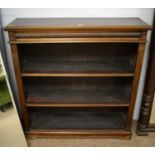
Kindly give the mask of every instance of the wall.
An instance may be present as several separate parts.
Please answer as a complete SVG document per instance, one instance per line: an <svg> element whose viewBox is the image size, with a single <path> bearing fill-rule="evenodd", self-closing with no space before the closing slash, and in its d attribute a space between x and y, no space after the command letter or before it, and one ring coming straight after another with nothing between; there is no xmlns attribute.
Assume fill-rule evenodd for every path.
<svg viewBox="0 0 155 155"><path fill-rule="evenodd" d="M31 17L139 17L149 24L152 25L154 9L1 9L2 26L4 27L5 26L10 22L16 18ZM141 99L145 76L146 67L148 55L148 49L149 41L148 43L145 52L143 66L140 82L139 89L137 97L135 110L134 115L134 119L137 119L138 117L140 107L140 103ZM15 91L17 91L16 86L11 56L10 52L10 48L7 43L8 39L7 33L5 32L4 31L6 50L7 48L7 55L9 64L9 68L12 76L11 75L12 79L11 79L15 89ZM150 32L148 36L148 42L150 39Z"/></svg>

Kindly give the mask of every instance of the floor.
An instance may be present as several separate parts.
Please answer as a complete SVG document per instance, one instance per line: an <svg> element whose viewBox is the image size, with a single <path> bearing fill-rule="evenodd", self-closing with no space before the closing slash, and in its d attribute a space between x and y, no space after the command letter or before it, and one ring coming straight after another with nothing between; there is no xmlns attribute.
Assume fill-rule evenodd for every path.
<svg viewBox="0 0 155 155"><path fill-rule="evenodd" d="M0 110L0 147L12 147L10 146L15 147L22 147L20 146L24 147L27 146L27 145L24 134L23 133L20 122L19 123L19 119L17 113L13 108L14 107L10 107L6 109L6 112L1 112Z"/></svg>
<svg viewBox="0 0 155 155"><path fill-rule="evenodd" d="M150 133L149 136L137 136L134 131L134 128L133 130L133 136L131 140L108 139L55 139L41 138L37 138L27 139L27 142L29 146L34 147L79 147L102 147L107 146L107 147L111 146L112 147L117 146L115 147L124 146L150 146L155 147L155 133ZM7 111L3 113L4 112L0 112L0 146L26 146L26 141L20 126L18 117L16 113L13 108L12 108Z"/></svg>

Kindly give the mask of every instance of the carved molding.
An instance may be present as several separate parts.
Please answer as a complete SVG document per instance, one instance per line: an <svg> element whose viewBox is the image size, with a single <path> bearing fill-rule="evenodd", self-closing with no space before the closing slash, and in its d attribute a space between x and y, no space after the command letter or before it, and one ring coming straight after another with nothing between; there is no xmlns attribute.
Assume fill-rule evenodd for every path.
<svg viewBox="0 0 155 155"><path fill-rule="evenodd" d="M152 104L152 95L150 95L144 94L142 102L142 106L141 111L142 115L147 116L149 116L150 112L150 108Z"/></svg>

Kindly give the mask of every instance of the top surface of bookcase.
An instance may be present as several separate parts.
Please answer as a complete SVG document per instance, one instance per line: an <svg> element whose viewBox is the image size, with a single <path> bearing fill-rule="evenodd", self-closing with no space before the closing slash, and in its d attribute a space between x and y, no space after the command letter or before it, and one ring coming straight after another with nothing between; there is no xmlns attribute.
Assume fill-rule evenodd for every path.
<svg viewBox="0 0 155 155"><path fill-rule="evenodd" d="M5 29L9 31L13 30L40 29L63 29L61 28L70 29L81 29L90 28L97 29L99 28L105 30L111 30L115 31L120 30L131 30L142 31L146 30L151 29L151 26L147 24L142 20L139 18L17 18L6 27Z"/></svg>

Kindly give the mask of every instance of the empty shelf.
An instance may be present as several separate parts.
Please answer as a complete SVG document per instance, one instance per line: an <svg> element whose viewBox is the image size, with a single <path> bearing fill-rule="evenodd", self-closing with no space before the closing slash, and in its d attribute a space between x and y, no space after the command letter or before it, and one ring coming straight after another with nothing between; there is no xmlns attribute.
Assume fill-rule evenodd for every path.
<svg viewBox="0 0 155 155"><path fill-rule="evenodd" d="M126 90L121 91L113 90L103 91L105 90L66 90L62 90L44 91L39 91L35 90L37 91L32 92L34 91L29 92L27 96L27 103L42 103L47 104L45 103L62 104L95 104L112 103L117 105L118 103L121 104L121 103L124 104L124 103L128 104L129 100L129 92Z"/></svg>
<svg viewBox="0 0 155 155"><path fill-rule="evenodd" d="M124 129L125 127L126 118L126 114L127 114L125 109L121 109L116 110L112 109L113 110L98 108L100 109L87 109L83 108L81 109L77 108L71 109L66 108L62 108L60 109L31 109L30 114L30 128L33 129Z"/></svg>
<svg viewBox="0 0 155 155"><path fill-rule="evenodd" d="M46 103L51 104L100 104L106 104L110 106L110 104L124 104L128 105L129 102L131 86L132 78L125 78L121 77L113 78L115 77L107 78L86 78L72 77L60 78L62 77L57 78L41 77L36 77L38 78L32 77L34 78L24 78L24 87L26 95L26 101L27 103L46 104Z"/></svg>
<svg viewBox="0 0 155 155"><path fill-rule="evenodd" d="M61 62L51 62L46 60L42 61L36 61L36 60L24 62L26 63L23 65L22 72L25 73L132 73L133 71L133 66L129 61L124 59L124 60L119 61L113 60L105 60L101 62L80 62L69 62L65 61Z"/></svg>

